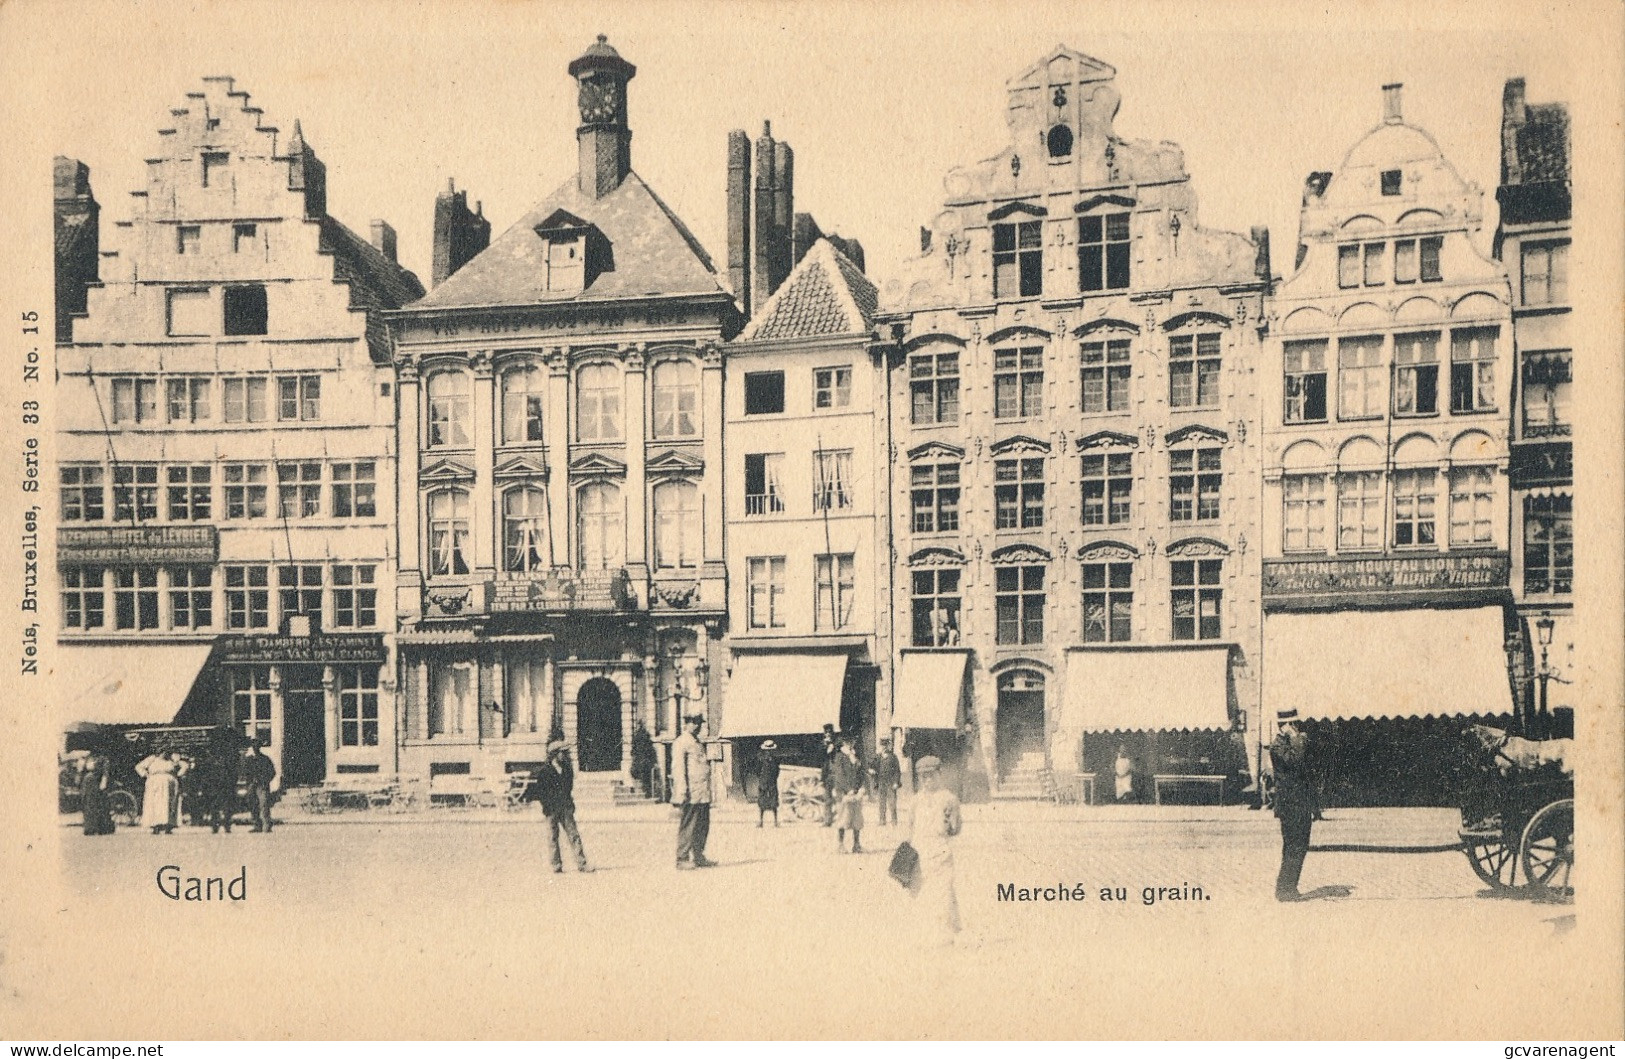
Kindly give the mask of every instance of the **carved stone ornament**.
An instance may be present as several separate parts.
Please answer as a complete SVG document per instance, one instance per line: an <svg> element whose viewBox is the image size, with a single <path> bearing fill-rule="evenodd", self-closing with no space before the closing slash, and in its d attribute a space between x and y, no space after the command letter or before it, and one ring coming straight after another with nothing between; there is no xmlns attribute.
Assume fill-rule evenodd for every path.
<svg viewBox="0 0 1625 1059"><path fill-rule="evenodd" d="M633 347L625 351L622 357L627 372L641 372L645 370L647 357L643 343L638 343Z"/></svg>
<svg viewBox="0 0 1625 1059"><path fill-rule="evenodd" d="M1221 430L1203 425L1191 425L1169 432L1165 439L1167 445L1172 446L1183 444L1208 442L1221 444L1229 441L1229 435Z"/></svg>
<svg viewBox="0 0 1625 1059"><path fill-rule="evenodd" d="M1131 547L1120 542L1110 541L1103 541L1080 547L1077 558L1083 562L1112 561L1131 561L1138 558L1139 553Z"/></svg>
<svg viewBox="0 0 1625 1059"><path fill-rule="evenodd" d="M1220 542L1209 538L1191 538L1172 543L1165 553L1170 557L1202 557L1223 556L1229 554L1229 548Z"/></svg>
<svg viewBox="0 0 1625 1059"><path fill-rule="evenodd" d="M1034 563L1045 563L1051 561L1053 557L1048 551L1030 544L1014 544L995 550L991 556L991 561L997 564Z"/></svg>
<svg viewBox="0 0 1625 1059"><path fill-rule="evenodd" d="M491 350L475 350L469 356L469 366L477 378L489 378L493 371Z"/></svg>
<svg viewBox="0 0 1625 1059"><path fill-rule="evenodd" d="M913 567L956 567L966 565L966 556L956 549L940 547L926 547L913 552L908 559L908 566Z"/></svg>
<svg viewBox="0 0 1625 1059"><path fill-rule="evenodd" d="M1039 439L1024 435L1017 435L991 443L989 447L989 454L995 457L1016 454L1042 455L1050 452L1049 444Z"/></svg>
<svg viewBox="0 0 1625 1059"><path fill-rule="evenodd" d="M415 383L419 380L419 368L417 362L409 357L398 357L395 361L398 382L402 384Z"/></svg>
<svg viewBox="0 0 1625 1059"><path fill-rule="evenodd" d="M559 377L567 377L570 370L569 356L563 347L552 347L542 359L552 376Z"/></svg>
<svg viewBox="0 0 1625 1059"><path fill-rule="evenodd" d="M472 590L466 587L461 592L441 591L426 591L425 600L431 610L438 616L458 616L469 603Z"/></svg>
<svg viewBox="0 0 1625 1059"><path fill-rule="evenodd" d="M1115 448L1136 448L1140 445L1138 435L1109 431L1098 431L1077 439L1076 446L1079 451Z"/></svg>
<svg viewBox="0 0 1625 1059"><path fill-rule="evenodd" d="M963 459L965 455L964 449L939 441L931 441L908 450L907 455L910 461L933 459ZM895 461L895 442L893 442L893 457Z"/></svg>
<svg viewBox="0 0 1625 1059"><path fill-rule="evenodd" d="M702 585L697 581L680 584L656 583L655 590L657 598L666 605L676 609L687 609L698 597Z"/></svg>

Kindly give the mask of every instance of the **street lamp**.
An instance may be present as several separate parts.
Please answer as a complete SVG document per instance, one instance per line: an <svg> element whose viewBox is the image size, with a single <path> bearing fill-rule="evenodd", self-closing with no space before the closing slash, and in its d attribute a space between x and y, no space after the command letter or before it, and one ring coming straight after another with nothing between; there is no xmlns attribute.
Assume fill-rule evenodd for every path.
<svg viewBox="0 0 1625 1059"><path fill-rule="evenodd" d="M1542 737L1550 731L1550 716L1548 706L1548 685L1553 675L1548 659L1548 654L1555 626L1555 621L1549 612L1543 612L1535 624L1540 651L1539 664L1535 674L1539 681L1538 724Z"/></svg>

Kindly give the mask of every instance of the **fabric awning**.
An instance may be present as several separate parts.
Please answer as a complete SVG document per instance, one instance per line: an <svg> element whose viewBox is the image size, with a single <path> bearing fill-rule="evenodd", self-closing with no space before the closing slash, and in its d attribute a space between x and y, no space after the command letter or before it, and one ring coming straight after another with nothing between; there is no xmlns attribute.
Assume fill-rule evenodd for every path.
<svg viewBox="0 0 1625 1059"><path fill-rule="evenodd" d="M1228 646L1200 648L1114 649L1073 650L1068 652L1062 726L1087 732L1126 731L1222 730L1230 729Z"/></svg>
<svg viewBox="0 0 1625 1059"><path fill-rule="evenodd" d="M718 736L724 738L816 733L826 724L838 725L848 656L843 652L813 652L769 651L737 654L725 691L723 717Z"/></svg>
<svg viewBox="0 0 1625 1059"><path fill-rule="evenodd" d="M1266 720L1281 709L1296 708L1303 719L1337 719L1511 714L1512 702L1505 655L1502 610L1498 607L1442 610L1354 611L1331 613L1268 613L1264 626L1263 697Z"/></svg>
<svg viewBox="0 0 1625 1059"><path fill-rule="evenodd" d="M57 646L52 666L57 686L63 691L59 704L62 723L123 724L170 724L181 709L213 647L208 643L194 644L140 644L96 646Z"/></svg>
<svg viewBox="0 0 1625 1059"><path fill-rule="evenodd" d="M895 703L891 724L892 728L938 729L958 729L961 713L961 704L968 654L967 650L934 650L930 651L906 651L901 654L895 685Z"/></svg>

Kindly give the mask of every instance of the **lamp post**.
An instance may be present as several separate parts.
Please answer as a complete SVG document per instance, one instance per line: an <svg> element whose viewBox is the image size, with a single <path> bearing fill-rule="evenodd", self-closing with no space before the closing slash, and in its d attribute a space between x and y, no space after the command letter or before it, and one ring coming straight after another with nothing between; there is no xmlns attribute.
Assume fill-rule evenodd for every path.
<svg viewBox="0 0 1625 1059"><path fill-rule="evenodd" d="M1549 612L1544 612L1535 623L1540 651L1539 662L1536 673L1539 684L1538 715L1538 725L1540 737L1544 738L1550 731L1550 715L1548 705L1548 687L1553 675L1549 662L1548 654L1555 626L1555 621Z"/></svg>

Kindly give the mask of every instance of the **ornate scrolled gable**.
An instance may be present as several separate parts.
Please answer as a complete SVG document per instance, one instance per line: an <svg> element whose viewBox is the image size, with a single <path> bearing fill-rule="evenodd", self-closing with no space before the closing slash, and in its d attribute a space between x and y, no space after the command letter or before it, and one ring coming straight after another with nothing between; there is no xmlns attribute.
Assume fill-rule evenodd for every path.
<svg viewBox="0 0 1625 1059"><path fill-rule="evenodd" d="M1101 430L1077 439L1076 446L1079 451L1125 447L1132 448L1139 446L1139 435L1105 430Z"/></svg>
<svg viewBox="0 0 1625 1059"><path fill-rule="evenodd" d="M908 558L908 566L913 567L958 567L966 564L966 557L956 549L941 547L927 547L915 551Z"/></svg>
<svg viewBox="0 0 1625 1059"><path fill-rule="evenodd" d="M645 471L649 478L667 478L698 477L703 473L704 463L702 459L688 452L678 449L670 449L647 460Z"/></svg>
<svg viewBox="0 0 1625 1059"><path fill-rule="evenodd" d="M533 479L546 481L549 475L549 469L544 459L534 454L520 454L498 463L493 472L493 479L498 480Z"/></svg>
<svg viewBox="0 0 1625 1059"><path fill-rule="evenodd" d="M1031 544L1017 543L994 550L990 557L991 562L998 564L1022 564L1045 563L1052 561L1053 557L1049 551Z"/></svg>
<svg viewBox="0 0 1625 1059"><path fill-rule="evenodd" d="M1209 537L1188 537L1172 543L1166 548L1166 555L1170 558L1213 557L1229 555L1230 548L1222 542Z"/></svg>
<svg viewBox="0 0 1625 1059"><path fill-rule="evenodd" d="M1073 332L1074 336L1081 338L1089 336L1099 332L1123 332L1137 335L1141 330L1136 324L1120 318L1110 317L1102 317L1080 324Z"/></svg>
<svg viewBox="0 0 1625 1059"><path fill-rule="evenodd" d="M1194 309L1173 315L1161 325L1164 332L1171 332L1186 326L1208 324L1228 328L1233 324L1231 318L1221 313L1206 309Z"/></svg>
<svg viewBox="0 0 1625 1059"><path fill-rule="evenodd" d="M1073 208L1075 213L1084 213L1101 206L1108 205L1129 208L1136 205L1136 199L1125 195L1108 193L1096 195L1079 201Z"/></svg>
<svg viewBox="0 0 1625 1059"><path fill-rule="evenodd" d="M1165 437L1166 445L1171 446L1193 443L1217 443L1222 444L1228 442L1228 434L1220 429L1198 424L1193 424L1169 432Z"/></svg>
<svg viewBox="0 0 1625 1059"><path fill-rule="evenodd" d="M939 441L931 441L908 450L906 455L910 461L951 459L956 460L962 460L965 455L965 449Z"/></svg>
<svg viewBox="0 0 1625 1059"><path fill-rule="evenodd" d="M1005 204L990 211L987 217L988 221L998 221L1016 214L1034 218L1047 216L1048 210L1041 206L1027 202L1017 201Z"/></svg>
<svg viewBox="0 0 1625 1059"><path fill-rule="evenodd" d="M1103 540L1084 545L1078 550L1077 559L1081 562L1124 561L1133 561L1139 557L1139 551L1129 544L1115 540Z"/></svg>
<svg viewBox="0 0 1625 1059"><path fill-rule="evenodd" d="M473 468L458 461L447 458L442 458L430 464L421 470L419 477L420 484L435 485L472 482L476 476Z"/></svg>
<svg viewBox="0 0 1625 1059"><path fill-rule="evenodd" d="M616 477L624 478L627 470L625 463L603 453L589 452L572 461L570 465L571 478Z"/></svg>
<svg viewBox="0 0 1625 1059"><path fill-rule="evenodd" d="M1046 455L1051 451L1051 447L1046 441L1025 435L1015 435L995 442L988 448L991 456L1022 455Z"/></svg>

